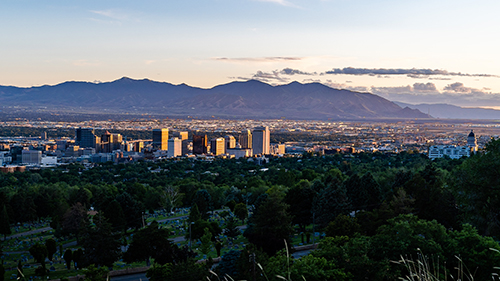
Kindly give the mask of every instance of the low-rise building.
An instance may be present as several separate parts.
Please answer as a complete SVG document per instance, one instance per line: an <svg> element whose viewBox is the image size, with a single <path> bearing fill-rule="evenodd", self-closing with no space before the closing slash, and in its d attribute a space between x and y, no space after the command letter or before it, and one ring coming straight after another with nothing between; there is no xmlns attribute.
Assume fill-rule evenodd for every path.
<svg viewBox="0 0 500 281"><path fill-rule="evenodd" d="M467 146L458 146L450 145L446 146L442 145L435 145L429 147L428 156L431 159L441 158L445 156L447 156L451 158L452 159L458 159L465 156L465 157L469 157L471 152L471 148Z"/></svg>

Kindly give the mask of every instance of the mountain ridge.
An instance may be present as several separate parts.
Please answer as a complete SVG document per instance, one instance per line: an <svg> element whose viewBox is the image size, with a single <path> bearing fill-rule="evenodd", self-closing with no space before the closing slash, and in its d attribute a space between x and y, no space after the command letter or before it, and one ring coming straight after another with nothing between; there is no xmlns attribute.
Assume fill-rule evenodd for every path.
<svg viewBox="0 0 500 281"><path fill-rule="evenodd" d="M135 79L123 77L114 81L99 83L75 81L69 81L54 85L47 85L25 88L10 86L0 86L0 105L11 106L44 107L50 109L68 110L122 112L138 114L143 113L155 113L167 115L205 117L216 116L234 118L275 118L302 119L340 119L375 118L429 118L430 116L417 110L408 110L382 97L369 93L361 93L347 90L335 89L319 83L307 83L293 82L284 85L274 86L257 80L235 81L205 89L182 84L176 85L166 82L160 82L147 79Z"/></svg>

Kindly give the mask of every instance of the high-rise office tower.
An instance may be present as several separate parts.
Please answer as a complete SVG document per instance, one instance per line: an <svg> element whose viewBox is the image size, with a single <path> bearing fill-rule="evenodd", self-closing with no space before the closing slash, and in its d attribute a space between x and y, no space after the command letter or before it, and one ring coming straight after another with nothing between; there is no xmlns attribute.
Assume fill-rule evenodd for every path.
<svg viewBox="0 0 500 281"><path fill-rule="evenodd" d="M83 148L96 148L96 144L99 143L98 139L95 135L94 130L90 128L79 128L77 129L76 130L76 136L75 138L78 145Z"/></svg>
<svg viewBox="0 0 500 281"><path fill-rule="evenodd" d="M204 135L193 135L193 154L205 154L207 153L207 149L208 143L207 136L206 134Z"/></svg>
<svg viewBox="0 0 500 281"><path fill-rule="evenodd" d="M224 138L215 138L211 140L211 151L215 156L223 154L225 154L226 149L225 140Z"/></svg>
<svg viewBox="0 0 500 281"><path fill-rule="evenodd" d="M265 127L255 127L252 133L252 144L253 154L256 155L261 154L265 155L270 153L270 133L269 129L266 125Z"/></svg>
<svg viewBox="0 0 500 281"><path fill-rule="evenodd" d="M179 138L175 138L177 137L168 140L168 148L167 157L176 157L181 155L182 153L182 140Z"/></svg>
<svg viewBox="0 0 500 281"><path fill-rule="evenodd" d="M239 143L242 149L247 149L252 148L252 134L250 130L246 129L247 130L242 130L241 134L239 138Z"/></svg>
<svg viewBox="0 0 500 281"><path fill-rule="evenodd" d="M153 129L153 148L157 149L158 150L168 150L168 142L169 130L165 128L161 128L163 129Z"/></svg>
<svg viewBox="0 0 500 281"><path fill-rule="evenodd" d="M188 132L186 131L177 131L179 132L174 132L173 135L175 137L177 137L182 140L187 140L188 138Z"/></svg>
<svg viewBox="0 0 500 281"><path fill-rule="evenodd" d="M235 136L230 135L226 135L228 136L225 136L225 140L226 146L227 149L231 149L236 147L236 141L234 137Z"/></svg>

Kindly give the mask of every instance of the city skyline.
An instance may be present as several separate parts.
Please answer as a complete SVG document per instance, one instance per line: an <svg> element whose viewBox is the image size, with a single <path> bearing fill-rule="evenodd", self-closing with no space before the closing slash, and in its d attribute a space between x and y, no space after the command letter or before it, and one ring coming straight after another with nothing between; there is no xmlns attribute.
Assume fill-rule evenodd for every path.
<svg viewBox="0 0 500 281"><path fill-rule="evenodd" d="M500 42L494 35L500 20L494 14L500 4L493 1L441 1L437 3L426 1L415 3L391 1L261 0L230 0L196 1L166 3L155 1L87 1L83 3L69 3L61 1L25 1L0 4L0 20L4 41L1 47L0 85L7 85L27 87L48 84L52 85L67 81L112 81L124 76L139 79L145 78L177 84L185 83L194 86L206 88L236 80L256 79L273 84L285 84L293 81L306 82L317 81L333 87L372 92L390 100L409 102L442 102L442 94L457 100L456 105L467 105L467 99L475 98L484 99L483 107L496 107L490 101L500 96L500 74L497 69L500 59L496 54Z"/></svg>

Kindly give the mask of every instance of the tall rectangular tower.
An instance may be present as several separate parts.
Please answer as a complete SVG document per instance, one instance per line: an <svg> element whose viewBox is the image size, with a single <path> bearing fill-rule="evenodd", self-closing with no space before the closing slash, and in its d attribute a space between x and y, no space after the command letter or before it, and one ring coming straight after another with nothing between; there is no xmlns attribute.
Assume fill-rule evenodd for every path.
<svg viewBox="0 0 500 281"><path fill-rule="evenodd" d="M224 137L225 139L226 147L227 149L231 149L236 147L236 140L233 135L228 135Z"/></svg>
<svg viewBox="0 0 500 281"><path fill-rule="evenodd" d="M182 152L182 141L180 138L174 137L176 138L169 139L168 142L168 148L167 157L174 157L181 156Z"/></svg>
<svg viewBox="0 0 500 281"><path fill-rule="evenodd" d="M242 130L241 134L239 138L239 143L242 149L248 149L252 148L252 134L250 130L246 129L247 130Z"/></svg>
<svg viewBox="0 0 500 281"><path fill-rule="evenodd" d="M215 138L211 140L211 152L216 156L223 154L225 154L226 150L225 139L221 137L222 138Z"/></svg>
<svg viewBox="0 0 500 281"><path fill-rule="evenodd" d="M79 127L81 128L76 129L76 142L80 147L85 148L96 148L96 145L98 142L94 132L94 129L88 128L83 128Z"/></svg>
<svg viewBox="0 0 500 281"><path fill-rule="evenodd" d="M253 129L252 136L252 142L253 154L256 155L265 155L270 153L270 133L269 129L266 125L265 127L256 127Z"/></svg>
<svg viewBox="0 0 500 281"><path fill-rule="evenodd" d="M207 149L208 143L207 136L206 134L204 135L193 135L193 154L205 154L207 153Z"/></svg>
<svg viewBox="0 0 500 281"><path fill-rule="evenodd" d="M168 140L169 130L165 128L161 128L163 129L153 129L153 148L160 150L168 150Z"/></svg>

